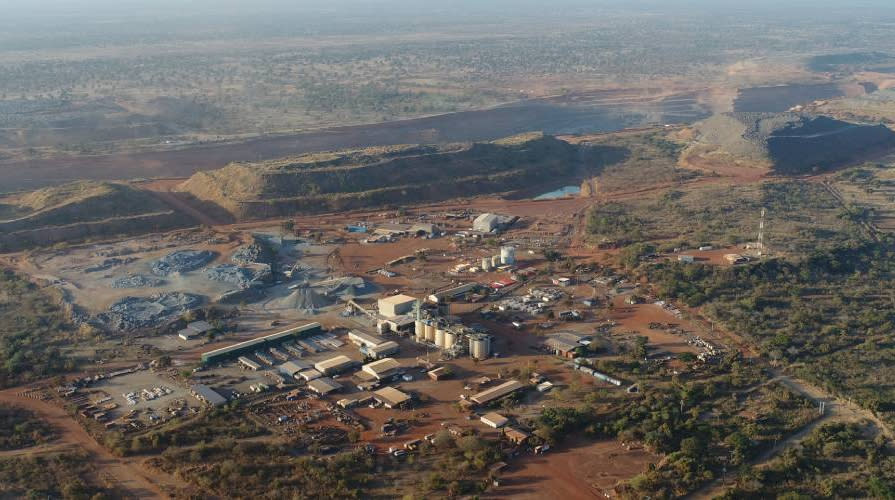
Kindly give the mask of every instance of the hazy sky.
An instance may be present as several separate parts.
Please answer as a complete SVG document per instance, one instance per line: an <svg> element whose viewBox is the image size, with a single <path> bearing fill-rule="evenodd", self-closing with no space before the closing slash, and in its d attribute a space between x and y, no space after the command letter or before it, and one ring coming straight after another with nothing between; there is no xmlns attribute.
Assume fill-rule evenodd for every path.
<svg viewBox="0 0 895 500"><path fill-rule="evenodd" d="M168 38L196 39L230 37L339 35L368 32L375 33L420 32L476 26L516 27L519 34L530 33L523 26L532 24L559 29L591 23L596 27L613 19L635 20L643 18L659 24L663 16L674 15L678 21L688 18L697 23L766 25L786 28L791 24L837 25L852 22L881 24L895 21L895 0L311 0L0 0L0 51L85 45L159 41Z"/></svg>

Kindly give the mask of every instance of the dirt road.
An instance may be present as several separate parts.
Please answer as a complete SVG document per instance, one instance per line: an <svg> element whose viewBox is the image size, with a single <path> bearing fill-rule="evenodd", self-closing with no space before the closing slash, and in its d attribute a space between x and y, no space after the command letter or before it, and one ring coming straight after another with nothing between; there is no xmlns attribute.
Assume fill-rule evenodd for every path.
<svg viewBox="0 0 895 500"><path fill-rule="evenodd" d="M89 454L101 476L112 481L129 498L143 499L148 498L171 498L163 489L168 488L172 489L183 486L172 477L151 471L138 459L124 459L116 457L98 443L75 421L61 408L50 403L22 395L22 387L0 391L0 403L18 406L31 411L54 428L59 435L57 439L47 445L21 451L17 454L28 452L60 451L69 448L76 448Z"/></svg>
<svg viewBox="0 0 895 500"><path fill-rule="evenodd" d="M752 460L750 464L760 466L768 462L786 449L798 444L820 425L833 422L851 422L868 421L873 422L884 435L891 439L893 435L891 429L871 412L854 404L837 397L822 389L794 377L775 372L775 376L759 386L777 382L811 400L817 405L824 404L824 414ZM721 495L728 489L738 471L733 470L686 497L695 500L711 499Z"/></svg>

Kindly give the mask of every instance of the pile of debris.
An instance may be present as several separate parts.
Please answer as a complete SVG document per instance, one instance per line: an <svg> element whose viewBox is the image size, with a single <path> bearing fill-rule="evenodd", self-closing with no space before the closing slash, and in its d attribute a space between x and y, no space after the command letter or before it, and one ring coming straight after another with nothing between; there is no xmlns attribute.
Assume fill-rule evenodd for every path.
<svg viewBox="0 0 895 500"><path fill-rule="evenodd" d="M142 275L132 275L134 274L118 278L112 282L111 287L120 289L125 288L136 288L157 287L165 284L166 280L160 278Z"/></svg>
<svg viewBox="0 0 895 500"><path fill-rule="evenodd" d="M313 313L332 304L331 300L319 294L309 287L304 286L294 290L291 294L275 303L275 308L284 309L290 309Z"/></svg>
<svg viewBox="0 0 895 500"><path fill-rule="evenodd" d="M361 277L350 276L349 277L337 278L318 283L315 286L322 289L324 295L330 297L339 297L346 298L355 297L368 294L375 291L375 287L368 283Z"/></svg>
<svg viewBox="0 0 895 500"><path fill-rule="evenodd" d="M238 264L245 265L256 263L260 263L269 264L272 260L272 253L270 249L257 238L254 238L252 243L241 247L236 250L231 257L232 261Z"/></svg>
<svg viewBox="0 0 895 500"><path fill-rule="evenodd" d="M198 269L206 265L217 256L216 252L205 250L201 251L191 250L182 250L171 253L152 263L152 273L161 276L167 276L175 273L188 272Z"/></svg>
<svg viewBox="0 0 895 500"><path fill-rule="evenodd" d="M271 271L269 265L258 265L254 267L242 267L232 264L223 264L206 269L205 276L210 280L228 283L235 285L242 289L262 285L264 281L271 277Z"/></svg>
<svg viewBox="0 0 895 500"><path fill-rule="evenodd" d="M111 305L109 312L98 315L97 319L107 327L119 330L132 330L157 326L164 322L182 314L201 305L205 299L199 295L177 292L169 292L171 293L158 294L148 297L124 297Z"/></svg>

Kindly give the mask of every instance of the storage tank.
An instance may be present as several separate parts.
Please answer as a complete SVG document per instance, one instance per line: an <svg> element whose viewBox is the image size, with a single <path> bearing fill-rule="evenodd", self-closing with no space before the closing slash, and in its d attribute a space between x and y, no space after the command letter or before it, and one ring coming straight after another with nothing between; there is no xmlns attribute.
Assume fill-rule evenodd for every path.
<svg viewBox="0 0 895 500"><path fill-rule="evenodd" d="M435 341L436 329L435 325L433 324L427 324L425 328L426 333L425 336L426 341L433 342Z"/></svg>
<svg viewBox="0 0 895 500"><path fill-rule="evenodd" d="M502 264L507 265L515 265L515 248L511 246L505 246L500 248L500 256Z"/></svg>
<svg viewBox="0 0 895 500"><path fill-rule="evenodd" d="M415 320L415 328L414 332L416 341L420 341L425 339L425 323L421 320Z"/></svg>
<svg viewBox="0 0 895 500"><path fill-rule="evenodd" d="M435 336L435 343L436 347L443 348L445 347L445 330L440 328L436 329Z"/></svg>
<svg viewBox="0 0 895 500"><path fill-rule="evenodd" d="M444 349L450 349L455 345L457 341L457 334L450 331L446 331L444 337Z"/></svg>
<svg viewBox="0 0 895 500"><path fill-rule="evenodd" d="M499 267L501 264L501 259L500 255L493 255L491 259L491 263L494 268Z"/></svg>
<svg viewBox="0 0 895 500"><path fill-rule="evenodd" d="M490 257L483 257L481 266L483 271L487 272L491 271L492 267L492 261Z"/></svg>
<svg viewBox="0 0 895 500"><path fill-rule="evenodd" d="M469 350L471 358L482 360L487 359L490 354L490 337L486 335L469 336Z"/></svg>

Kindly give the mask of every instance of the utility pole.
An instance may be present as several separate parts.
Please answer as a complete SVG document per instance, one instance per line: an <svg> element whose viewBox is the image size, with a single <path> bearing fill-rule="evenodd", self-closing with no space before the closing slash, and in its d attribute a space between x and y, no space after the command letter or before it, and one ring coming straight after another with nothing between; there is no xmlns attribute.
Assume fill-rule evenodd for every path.
<svg viewBox="0 0 895 500"><path fill-rule="evenodd" d="M758 256L760 257L764 255L764 235L765 223L766 209L762 207L759 225L758 242Z"/></svg>

